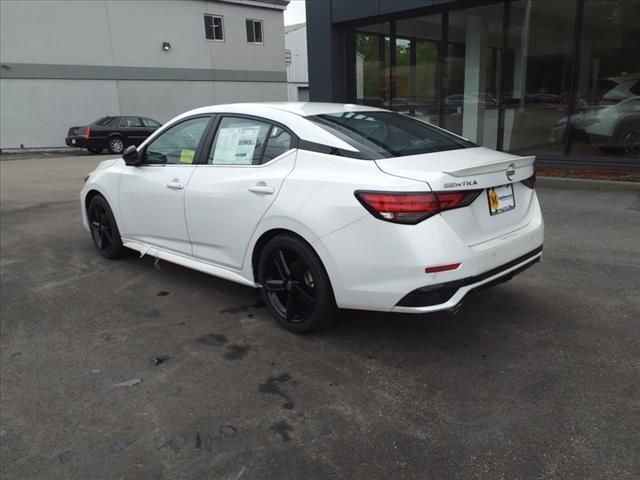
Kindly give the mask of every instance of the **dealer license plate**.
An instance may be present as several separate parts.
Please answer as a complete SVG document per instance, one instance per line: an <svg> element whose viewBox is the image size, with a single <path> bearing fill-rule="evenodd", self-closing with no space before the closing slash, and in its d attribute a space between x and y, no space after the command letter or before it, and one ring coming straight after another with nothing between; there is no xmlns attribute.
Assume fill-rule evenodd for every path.
<svg viewBox="0 0 640 480"><path fill-rule="evenodd" d="M76 140L75 139L71 139L71 144L75 144L74 145L76 144Z"/></svg>
<svg viewBox="0 0 640 480"><path fill-rule="evenodd" d="M515 208L515 198L512 184L508 184L500 186L487 188L487 193L490 212L492 216L512 210Z"/></svg>

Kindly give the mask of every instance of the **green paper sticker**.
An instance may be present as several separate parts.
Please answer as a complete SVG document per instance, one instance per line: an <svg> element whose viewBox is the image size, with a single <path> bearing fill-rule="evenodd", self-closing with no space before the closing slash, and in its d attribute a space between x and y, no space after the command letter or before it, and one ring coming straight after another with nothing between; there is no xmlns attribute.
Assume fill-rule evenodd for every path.
<svg viewBox="0 0 640 480"><path fill-rule="evenodd" d="M192 164L194 159L195 153L196 152L193 150L186 149L181 151L180 162L183 163Z"/></svg>

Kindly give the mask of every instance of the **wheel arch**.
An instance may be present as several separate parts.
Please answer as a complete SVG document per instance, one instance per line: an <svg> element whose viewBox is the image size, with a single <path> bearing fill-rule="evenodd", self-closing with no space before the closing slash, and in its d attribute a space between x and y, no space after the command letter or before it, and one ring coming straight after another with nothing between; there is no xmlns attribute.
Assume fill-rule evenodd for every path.
<svg viewBox="0 0 640 480"><path fill-rule="evenodd" d="M109 206L113 215L119 230L121 223L118 217L118 213L113 203L110 199L108 194L96 185L92 185L87 191L84 196L82 204L83 208L83 219L88 223L88 209L89 205L93 198L99 195L103 197Z"/></svg>
<svg viewBox="0 0 640 480"><path fill-rule="evenodd" d="M635 115L628 117L621 120L615 125L613 134L613 138L620 140L622 140L622 135L630 128L640 128L640 115Z"/></svg>
<svg viewBox="0 0 640 480"><path fill-rule="evenodd" d="M322 260L320 256L312 244L303 236L292 230L285 228L272 228L262 233L254 244L251 256L251 272L254 282L257 282L257 270L260 254L268 242L276 236L284 234L291 235L298 238L306 243L318 256Z"/></svg>

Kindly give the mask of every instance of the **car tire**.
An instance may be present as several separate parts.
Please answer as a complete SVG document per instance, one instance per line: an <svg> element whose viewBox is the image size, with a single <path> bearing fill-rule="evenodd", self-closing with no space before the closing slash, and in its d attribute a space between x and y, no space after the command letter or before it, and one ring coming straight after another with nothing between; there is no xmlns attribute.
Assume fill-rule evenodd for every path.
<svg viewBox="0 0 640 480"><path fill-rule="evenodd" d="M113 214L108 203L104 197L100 195L95 195L89 203L87 210L87 217L94 246L100 255L108 259L117 259L123 255L124 249L116 222Z"/></svg>
<svg viewBox="0 0 640 480"><path fill-rule="evenodd" d="M113 136L108 139L107 146L110 153L115 154L121 154L124 150L125 147L123 138L119 136Z"/></svg>
<svg viewBox="0 0 640 480"><path fill-rule="evenodd" d="M634 126L627 129L622 133L621 137L621 143L623 147L623 151L628 155L636 156L640 156L640 127Z"/></svg>
<svg viewBox="0 0 640 480"><path fill-rule="evenodd" d="M87 151L88 151L93 154L100 154L103 150L103 148L101 147L87 147Z"/></svg>
<svg viewBox="0 0 640 480"><path fill-rule="evenodd" d="M314 250L303 240L293 235L282 234L276 236L267 243L260 253L258 264L258 282L261 287L261 295L268 310L281 326L295 333L307 333L327 326L335 320L338 312L330 280L320 259Z"/></svg>

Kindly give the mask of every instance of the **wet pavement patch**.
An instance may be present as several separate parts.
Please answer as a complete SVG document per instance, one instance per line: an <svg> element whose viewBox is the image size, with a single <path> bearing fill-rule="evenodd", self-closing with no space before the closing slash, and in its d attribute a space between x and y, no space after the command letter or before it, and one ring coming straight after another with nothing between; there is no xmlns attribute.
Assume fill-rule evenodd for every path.
<svg viewBox="0 0 640 480"><path fill-rule="evenodd" d="M279 386L285 384L291 380L291 376L287 373L283 373L277 376L268 378L266 382L259 385L259 392L266 394L270 394L279 396L286 400L282 407L289 410L293 409L295 407L295 403L291 399Z"/></svg>
<svg viewBox="0 0 640 480"><path fill-rule="evenodd" d="M166 291L161 291L157 293L156 296L166 296L170 294L170 292Z"/></svg>
<svg viewBox="0 0 640 480"><path fill-rule="evenodd" d="M280 435L283 442L289 442L291 439L289 432L293 431L293 427L292 427L284 421L282 421L272 425L269 430L274 432Z"/></svg>
<svg viewBox="0 0 640 480"><path fill-rule="evenodd" d="M168 355L160 355L162 356L158 356L154 357L152 363L156 366L167 362L170 358Z"/></svg>
<svg viewBox="0 0 640 480"><path fill-rule="evenodd" d="M247 345L230 345L227 347L227 351L224 355L224 360L239 360L245 357L251 349L251 346Z"/></svg>
<svg viewBox="0 0 640 480"><path fill-rule="evenodd" d="M213 436L207 433L201 434L200 432L196 432L194 440L195 443L194 448L197 450L203 450L207 452L212 452L213 448Z"/></svg>
<svg viewBox="0 0 640 480"><path fill-rule="evenodd" d="M4 438L4 437L8 436L8 431L4 429L0 430L0 438Z"/></svg>
<svg viewBox="0 0 640 480"><path fill-rule="evenodd" d="M157 448L159 449L163 449L167 448L174 451L177 451L184 447L192 445L196 450L202 450L206 452L213 452L213 434L197 432L192 436L176 435Z"/></svg>
<svg viewBox="0 0 640 480"><path fill-rule="evenodd" d="M154 309L144 313L144 315L147 318L157 318L161 317L161 313L159 310L155 309Z"/></svg>
<svg viewBox="0 0 640 480"><path fill-rule="evenodd" d="M214 346L219 346L223 345L229 341L226 336L221 334L209 333L210 334L203 335L197 338L195 342L202 344Z"/></svg>
<svg viewBox="0 0 640 480"><path fill-rule="evenodd" d="M139 384L143 382L144 381L140 378L135 378L133 379L116 383L111 386L114 388L118 388L131 387Z"/></svg>
<svg viewBox="0 0 640 480"><path fill-rule="evenodd" d="M226 437L234 436L237 432L237 431L233 426L227 425L228 426L223 426L221 430L223 436Z"/></svg>
<svg viewBox="0 0 640 480"><path fill-rule="evenodd" d="M252 304L248 304L242 305L235 307L226 308L219 311L221 313L229 313L233 314L238 313L249 311L251 309L257 309L266 307L262 300L258 300Z"/></svg>
<svg viewBox="0 0 640 480"><path fill-rule="evenodd" d="M64 464L72 461L78 458L79 458L79 456L77 452L72 451L68 450L58 455L58 459L60 463Z"/></svg>
<svg viewBox="0 0 640 480"><path fill-rule="evenodd" d="M117 440L112 443L110 450L113 452L118 452L126 449L129 445L130 444L126 441L121 440Z"/></svg>
<svg viewBox="0 0 640 480"><path fill-rule="evenodd" d="M186 444L188 439L185 437L181 435L176 435L159 447L159 449L165 448L169 448L173 450L177 450L181 447Z"/></svg>

